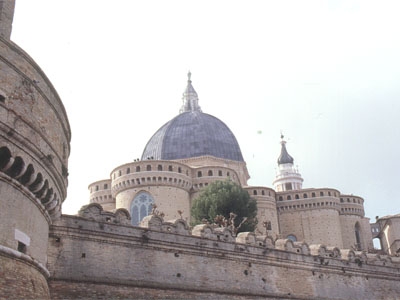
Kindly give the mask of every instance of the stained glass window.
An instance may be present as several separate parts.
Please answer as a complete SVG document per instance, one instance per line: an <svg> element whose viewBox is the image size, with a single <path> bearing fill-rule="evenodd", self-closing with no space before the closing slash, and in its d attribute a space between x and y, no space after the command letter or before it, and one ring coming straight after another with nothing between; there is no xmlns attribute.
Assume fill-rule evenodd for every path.
<svg viewBox="0 0 400 300"><path fill-rule="evenodd" d="M146 192L140 192L140 193L136 195L132 202L131 207L131 224L137 226L143 218L151 213L154 200L150 194Z"/></svg>

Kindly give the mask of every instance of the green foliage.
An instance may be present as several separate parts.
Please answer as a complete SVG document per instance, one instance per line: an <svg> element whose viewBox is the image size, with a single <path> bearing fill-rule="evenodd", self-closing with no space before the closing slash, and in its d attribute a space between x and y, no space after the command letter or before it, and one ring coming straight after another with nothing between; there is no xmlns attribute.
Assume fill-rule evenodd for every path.
<svg viewBox="0 0 400 300"><path fill-rule="evenodd" d="M236 228L246 216L248 220L240 226L239 232L254 231L257 224L256 214L257 216L257 204L255 199L251 198L247 191L240 186L229 180L225 181L217 181L209 185L201 191L200 195L195 199L191 209L192 225L200 224L204 219L213 224L214 220L217 215L221 215L228 219L231 212L237 215L234 221Z"/></svg>

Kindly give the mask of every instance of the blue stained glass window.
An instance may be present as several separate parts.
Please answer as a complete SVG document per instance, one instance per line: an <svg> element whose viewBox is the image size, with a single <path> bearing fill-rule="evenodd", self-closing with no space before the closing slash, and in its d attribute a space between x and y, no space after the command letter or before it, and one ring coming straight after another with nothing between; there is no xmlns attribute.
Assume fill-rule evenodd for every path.
<svg viewBox="0 0 400 300"><path fill-rule="evenodd" d="M131 207L131 224L137 226L143 218L151 213L154 200L150 194L146 192L141 192L135 196L132 202Z"/></svg>
<svg viewBox="0 0 400 300"><path fill-rule="evenodd" d="M132 217L131 221L133 225L137 225L139 222L139 213L138 206L134 205L136 206L132 206L131 217Z"/></svg>

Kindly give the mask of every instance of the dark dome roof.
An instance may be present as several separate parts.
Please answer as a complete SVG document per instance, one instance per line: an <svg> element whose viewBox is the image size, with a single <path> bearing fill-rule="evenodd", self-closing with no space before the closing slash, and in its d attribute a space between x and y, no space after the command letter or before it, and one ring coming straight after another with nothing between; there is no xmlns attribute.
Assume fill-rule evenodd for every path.
<svg viewBox="0 0 400 300"><path fill-rule="evenodd" d="M142 160L150 158L158 160L171 160L195 157L209 155L220 158L238 161L243 161L243 159L239 145L235 137L229 128L221 121L215 117L201 112L199 109L195 111L185 111L180 114L160 128L152 137L147 144L142 155Z"/></svg>
<svg viewBox="0 0 400 300"><path fill-rule="evenodd" d="M183 94L183 104L180 110L180 114L160 128L152 137L147 144L142 155L142 160L149 158L159 160L172 160L196 157L209 155L220 158L237 161L243 161L239 145L235 137L228 127L221 121L215 117L202 112L198 102L198 96L192 85L191 74L189 71L188 76L187 86Z"/></svg>
<svg viewBox="0 0 400 300"><path fill-rule="evenodd" d="M282 164L286 164L289 163L293 164L294 160L292 156L288 155L290 154L288 153L285 145L286 143L287 142L283 141L281 143L281 153L278 159L278 165Z"/></svg>

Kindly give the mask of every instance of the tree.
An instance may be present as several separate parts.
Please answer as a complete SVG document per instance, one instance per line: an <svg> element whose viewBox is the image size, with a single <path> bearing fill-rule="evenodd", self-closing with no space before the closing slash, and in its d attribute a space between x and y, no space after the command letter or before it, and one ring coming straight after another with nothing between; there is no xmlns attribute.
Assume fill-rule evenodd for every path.
<svg viewBox="0 0 400 300"><path fill-rule="evenodd" d="M194 225L199 224L206 220L210 223L214 223L217 216L221 215L227 219L230 218L230 213L236 214L237 216L234 220L235 227L238 227L241 222L246 218L248 219L241 226L238 231L239 232L254 231L257 224L256 214L257 216L257 204L255 199L251 198L247 191L237 184L230 180L218 181L210 184L200 192L200 196L195 199L191 209L192 223Z"/></svg>

